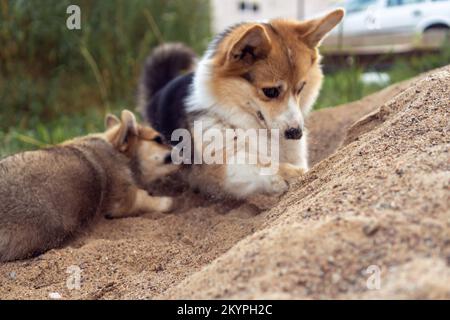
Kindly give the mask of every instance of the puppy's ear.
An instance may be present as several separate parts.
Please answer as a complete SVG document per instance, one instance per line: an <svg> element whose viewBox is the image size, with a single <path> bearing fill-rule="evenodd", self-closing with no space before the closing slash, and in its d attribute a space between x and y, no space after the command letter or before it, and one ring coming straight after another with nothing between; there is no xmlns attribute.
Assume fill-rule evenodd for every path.
<svg viewBox="0 0 450 320"><path fill-rule="evenodd" d="M297 29L301 37L309 47L314 48L320 45L321 42L329 32L341 22L346 12L342 9L338 9L331 12L324 17L303 22L298 25Z"/></svg>
<svg viewBox="0 0 450 320"><path fill-rule="evenodd" d="M127 110L123 110L121 114L121 119L122 125L126 126L129 132L135 135L138 135L138 126L137 121L135 116L131 111Z"/></svg>
<svg viewBox="0 0 450 320"><path fill-rule="evenodd" d="M138 125L135 117L133 113L127 110L123 110L121 116L120 125L117 130L109 135L108 139L112 144L115 148L122 152L126 152L130 151L137 140L138 136Z"/></svg>
<svg viewBox="0 0 450 320"><path fill-rule="evenodd" d="M234 64L241 64L250 65L254 63L258 60L263 59L268 56L272 47L270 39L264 27L259 24L255 24L244 31L234 43L231 48L228 54L228 59L229 63Z"/></svg>
<svg viewBox="0 0 450 320"><path fill-rule="evenodd" d="M120 121L115 115L109 114L105 117L105 126L106 130L108 130L115 126L120 124Z"/></svg>

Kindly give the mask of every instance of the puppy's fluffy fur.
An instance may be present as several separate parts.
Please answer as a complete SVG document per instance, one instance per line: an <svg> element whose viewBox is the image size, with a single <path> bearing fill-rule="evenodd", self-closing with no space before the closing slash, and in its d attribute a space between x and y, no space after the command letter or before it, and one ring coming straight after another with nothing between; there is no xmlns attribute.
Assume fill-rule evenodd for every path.
<svg viewBox="0 0 450 320"><path fill-rule="evenodd" d="M238 165L232 164L191 166L189 182L198 187L242 198L258 193L279 194L287 190L289 182L308 170L306 133L304 129L304 120L318 96L323 76L320 64L320 56L317 48L324 37L343 19L344 11L340 8L321 18L301 22L289 20L273 20L266 23L244 23L235 25L216 37L196 68L191 50L179 44L157 48L147 61L140 88L141 108L147 120L169 140L174 129L183 128L193 131L193 121L201 121L204 129L279 129L281 134L280 149L280 169L277 175L265 176L260 174L261 165ZM192 69L191 73L173 77L176 69ZM193 134L195 152L202 152L200 145ZM235 150L237 157L247 150Z"/></svg>
<svg viewBox="0 0 450 320"><path fill-rule="evenodd" d="M151 128L138 125L134 116L130 111L123 111L121 120L111 115L106 118L107 129L105 133L79 138L51 148L14 155L0 161L0 262L26 258L42 253L49 249L58 247L84 225L98 216L103 214L111 218L132 215L145 211L169 211L172 205L172 199L167 197L151 197L141 187L158 178L174 171L178 168L169 161L171 148L162 144L160 134Z"/></svg>

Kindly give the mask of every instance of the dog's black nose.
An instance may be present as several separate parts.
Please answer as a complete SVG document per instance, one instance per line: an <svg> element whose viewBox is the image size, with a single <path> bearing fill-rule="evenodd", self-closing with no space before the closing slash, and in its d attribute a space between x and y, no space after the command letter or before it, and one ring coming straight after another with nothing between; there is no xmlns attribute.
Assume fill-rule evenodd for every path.
<svg viewBox="0 0 450 320"><path fill-rule="evenodd" d="M164 164L172 164L172 157L170 152L169 154L167 154L164 160Z"/></svg>
<svg viewBox="0 0 450 320"><path fill-rule="evenodd" d="M302 134L302 130L299 126L298 128L290 128L285 131L285 138L291 140L299 140L302 138L303 132Z"/></svg>

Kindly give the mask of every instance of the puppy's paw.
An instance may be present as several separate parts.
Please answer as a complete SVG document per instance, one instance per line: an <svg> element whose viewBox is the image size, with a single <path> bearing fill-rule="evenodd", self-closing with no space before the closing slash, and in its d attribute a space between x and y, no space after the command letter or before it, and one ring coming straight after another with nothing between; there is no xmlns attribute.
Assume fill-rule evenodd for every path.
<svg viewBox="0 0 450 320"><path fill-rule="evenodd" d="M174 207L174 201L172 197L159 197L158 200L159 201L156 210L162 213L168 213L172 211Z"/></svg>

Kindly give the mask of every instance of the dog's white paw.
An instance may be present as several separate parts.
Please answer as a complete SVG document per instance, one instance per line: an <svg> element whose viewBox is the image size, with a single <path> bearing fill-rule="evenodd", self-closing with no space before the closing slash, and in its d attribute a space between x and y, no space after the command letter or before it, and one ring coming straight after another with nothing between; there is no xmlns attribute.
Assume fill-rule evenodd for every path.
<svg viewBox="0 0 450 320"><path fill-rule="evenodd" d="M174 206L174 202L173 198L169 197L160 197L159 199L159 203L157 209L159 212L166 213L171 212Z"/></svg>
<svg viewBox="0 0 450 320"><path fill-rule="evenodd" d="M290 164L286 163L284 163L280 168L280 175L290 184L295 182L299 180L306 172L304 168Z"/></svg>
<svg viewBox="0 0 450 320"><path fill-rule="evenodd" d="M289 186L287 182L282 178L278 176L273 176L271 180L270 187L269 191L267 192L271 195L281 195L287 192L289 188Z"/></svg>

